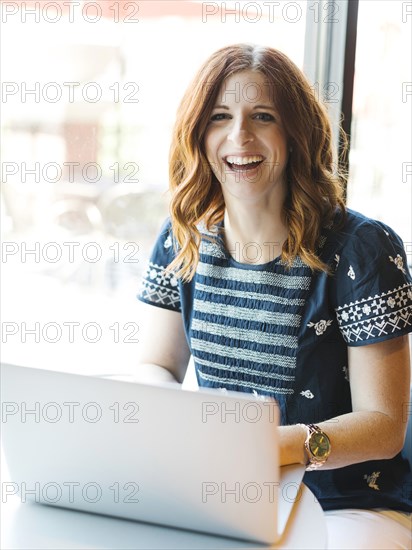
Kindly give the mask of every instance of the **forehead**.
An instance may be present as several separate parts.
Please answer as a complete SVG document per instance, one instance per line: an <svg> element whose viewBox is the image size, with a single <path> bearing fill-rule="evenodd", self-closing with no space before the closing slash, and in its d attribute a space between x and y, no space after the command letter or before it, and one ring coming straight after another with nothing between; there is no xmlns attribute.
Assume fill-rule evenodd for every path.
<svg viewBox="0 0 412 550"><path fill-rule="evenodd" d="M256 71L249 70L236 73L224 79L215 102L224 105L244 102L251 103L270 103L274 104L273 87L267 77L263 73Z"/></svg>

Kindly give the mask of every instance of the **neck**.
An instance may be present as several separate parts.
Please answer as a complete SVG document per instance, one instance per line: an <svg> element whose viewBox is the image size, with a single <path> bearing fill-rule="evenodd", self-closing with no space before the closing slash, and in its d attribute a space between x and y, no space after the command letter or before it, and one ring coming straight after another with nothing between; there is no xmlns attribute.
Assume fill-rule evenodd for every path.
<svg viewBox="0 0 412 550"><path fill-rule="evenodd" d="M250 204L239 204L234 207L227 206L224 219L225 237L225 245L230 254L240 263L261 264L269 262L280 256L283 244L287 238L288 232L282 213L282 205L278 205L277 208L264 209Z"/></svg>

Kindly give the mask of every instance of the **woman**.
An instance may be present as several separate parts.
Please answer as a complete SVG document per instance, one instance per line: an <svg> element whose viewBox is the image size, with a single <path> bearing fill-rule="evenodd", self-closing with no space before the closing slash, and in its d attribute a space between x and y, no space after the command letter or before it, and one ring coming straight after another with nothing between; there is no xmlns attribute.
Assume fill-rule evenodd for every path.
<svg viewBox="0 0 412 550"><path fill-rule="evenodd" d="M346 209L342 197L342 177L334 167L329 119L300 70L284 54L272 49L242 44L220 49L205 62L181 102L174 131L170 158L171 214L156 243L140 295L143 302L146 335L142 345L141 375L182 381L191 354L194 360L199 385L275 397L281 409L281 465L303 463L309 467L304 479L326 512L330 548L406 548L410 544L411 480L408 462L400 456L405 434L405 406L409 399L409 350L407 334L412 326L412 287L401 240L388 226Z"/></svg>

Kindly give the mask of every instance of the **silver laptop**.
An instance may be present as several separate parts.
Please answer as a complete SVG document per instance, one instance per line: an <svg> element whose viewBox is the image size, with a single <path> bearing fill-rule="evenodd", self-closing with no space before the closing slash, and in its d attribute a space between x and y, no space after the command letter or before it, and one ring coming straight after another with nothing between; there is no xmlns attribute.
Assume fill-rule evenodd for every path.
<svg viewBox="0 0 412 550"><path fill-rule="evenodd" d="M2 437L5 454L12 481L11 489L19 494L22 502L33 500L40 503L270 544L280 539L293 505L290 490L291 485L298 488L304 473L304 467L286 468L281 479L278 466L277 428L279 419L277 403L269 398L253 398L248 394L215 390L187 391L174 384L152 385L3 364L1 369Z"/></svg>

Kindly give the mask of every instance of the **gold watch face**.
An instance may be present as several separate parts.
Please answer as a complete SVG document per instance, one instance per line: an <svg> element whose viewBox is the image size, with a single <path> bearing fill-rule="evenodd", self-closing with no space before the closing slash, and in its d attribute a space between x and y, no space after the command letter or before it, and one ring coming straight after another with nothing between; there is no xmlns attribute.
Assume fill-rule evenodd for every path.
<svg viewBox="0 0 412 550"><path fill-rule="evenodd" d="M328 437L322 432L316 432L311 435L309 442L309 448L314 457L322 459L328 456L330 452L330 442Z"/></svg>

